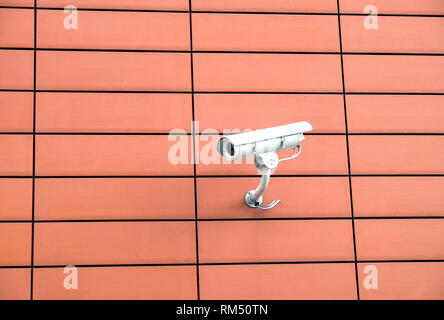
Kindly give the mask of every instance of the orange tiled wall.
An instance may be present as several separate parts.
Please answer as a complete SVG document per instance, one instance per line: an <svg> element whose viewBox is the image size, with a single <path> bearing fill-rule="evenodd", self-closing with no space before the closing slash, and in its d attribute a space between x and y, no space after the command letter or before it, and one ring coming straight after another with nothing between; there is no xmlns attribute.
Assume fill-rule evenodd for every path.
<svg viewBox="0 0 444 320"><path fill-rule="evenodd" d="M440 0L372 0L379 10L378 30L363 29L365 0L71 0L0 0L0 299L128 299L313 299L444 298L444 2ZM196 141L199 136L189 125L192 119L199 121L199 129L259 128L306 120L315 126L304 143L301 157L279 166L264 197L267 201L279 198L283 201L274 209L263 213L243 205L243 194L259 182L254 165L172 165L167 160L169 130L183 127L191 144L197 151L209 141ZM75 31L62 27L67 3L79 7L79 27ZM79 290L64 290L65 265L79 266ZM364 287L366 265L378 267L379 289L370 291ZM214 136L200 136L214 143Z"/></svg>

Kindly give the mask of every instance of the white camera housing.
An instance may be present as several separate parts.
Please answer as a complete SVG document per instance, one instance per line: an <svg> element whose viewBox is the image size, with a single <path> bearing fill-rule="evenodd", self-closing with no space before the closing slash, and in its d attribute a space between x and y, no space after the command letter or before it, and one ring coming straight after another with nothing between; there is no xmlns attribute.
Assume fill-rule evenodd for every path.
<svg viewBox="0 0 444 320"><path fill-rule="evenodd" d="M308 131L312 131L312 125L304 121L291 124L237 134L225 136L218 141L217 148L218 152L225 158L229 160L236 160L255 156L255 164L258 169L262 171L261 181L258 187L254 190L249 191L245 196L245 201L248 206L255 208L266 209L270 209L279 203L281 200L276 200L266 206L262 206L262 194L267 188L271 173L271 170L276 168L280 162L296 158L301 153L301 143L305 138L303 134ZM288 158L280 159L276 153L277 152L294 148L294 154Z"/></svg>
<svg viewBox="0 0 444 320"><path fill-rule="evenodd" d="M284 150L296 148L298 144L305 139L303 133L312 130L312 126L307 122L304 121L291 124L248 132L226 136L225 136L218 141L217 150L223 157L229 160L236 160L270 152L278 152Z"/></svg>

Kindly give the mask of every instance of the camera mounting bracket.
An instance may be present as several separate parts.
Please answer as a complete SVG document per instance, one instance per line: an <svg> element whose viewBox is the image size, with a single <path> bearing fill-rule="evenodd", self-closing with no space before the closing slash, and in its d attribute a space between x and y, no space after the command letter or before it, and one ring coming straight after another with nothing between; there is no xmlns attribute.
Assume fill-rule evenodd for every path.
<svg viewBox="0 0 444 320"><path fill-rule="evenodd" d="M300 154L301 150L301 145L299 142L296 147L292 156L286 158L280 159L279 158L276 152L271 152L260 154L256 154L254 160L257 169L259 169L262 173L262 174L259 186L254 190L248 191L245 196L245 201L248 206L254 208L258 208L263 210L267 210L272 208L278 204L281 200L275 200L268 204L269 205L262 206L263 199L262 195L265 191L268 185L271 175L271 171L277 167L279 163L285 161L290 160L296 158ZM282 143L286 143L283 140Z"/></svg>

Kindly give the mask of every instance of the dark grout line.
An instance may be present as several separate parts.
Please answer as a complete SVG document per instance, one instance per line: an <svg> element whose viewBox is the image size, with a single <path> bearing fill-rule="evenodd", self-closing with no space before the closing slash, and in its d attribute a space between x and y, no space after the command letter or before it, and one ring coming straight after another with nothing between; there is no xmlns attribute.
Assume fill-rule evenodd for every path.
<svg viewBox="0 0 444 320"><path fill-rule="evenodd" d="M224 222L273 221L333 221L342 220L346 221L359 220L443 220L444 216L363 216L357 217L345 216L343 217L276 217L246 218L185 218L181 219L177 218L163 219L140 219L136 218L132 219L81 219L43 220L0 220L0 224L5 223L32 223L36 224L57 223L126 223L149 222L155 223L156 222L201 222Z"/></svg>
<svg viewBox="0 0 444 320"><path fill-rule="evenodd" d="M187 10L179 10L157 9L124 9L102 8L77 8L76 7L77 11L108 12L119 12L152 13L166 13L187 14L191 11ZM64 8L52 7L40 7L37 9L42 10L64 10Z"/></svg>
<svg viewBox="0 0 444 320"><path fill-rule="evenodd" d="M266 261L258 262L223 262L205 263L201 263L201 265L206 265L210 266L212 265L216 266L221 265L219 266L228 265L268 265L291 264L336 264L355 263L356 261L352 260L334 260L328 261L325 260L321 261L276 261L270 262ZM357 263L398 263L421 262L444 262L444 260L364 260L362 261L358 260L357 259Z"/></svg>
<svg viewBox="0 0 444 320"><path fill-rule="evenodd" d="M212 10L184 10L176 9L178 10L158 9L145 9L103 8L77 8L78 11L119 12L135 12L158 13L180 13L184 14L189 13L197 14L201 13L208 14L229 14L276 15L317 15L334 16L339 15L335 12L305 12L265 11L222 11ZM409 17L432 18L443 18L444 15L440 14L425 14L403 13L378 13L378 16L393 17ZM8 6L2 5L0 9L34 9L34 7L24 6ZM340 13L340 16L369 16L365 13L355 12L353 13ZM63 10L66 8L60 7L37 7L38 10Z"/></svg>
<svg viewBox="0 0 444 320"><path fill-rule="evenodd" d="M0 132L0 135L33 135L31 134L40 135L74 135L78 136L83 135L95 135L104 136L113 135L136 136L170 136L168 135L177 136L220 136L224 133L207 133L203 132L193 133L187 133L149 132L34 132ZM364 133L355 132L357 133L333 132L317 132L313 133L307 133L304 135L311 136L383 136L444 136L444 132L376 132L372 133L368 132ZM225 135L232 135L230 133Z"/></svg>
<svg viewBox="0 0 444 320"><path fill-rule="evenodd" d="M34 17L34 36L33 59L33 130L32 134L33 138L33 149L32 172L32 211L31 234L31 264L30 287L30 300L33 300L33 294L34 272L34 254L35 230L34 226L35 216L35 184L36 162L36 83L37 75L36 77L37 67L37 49L36 51L37 43L37 0L34 0L34 5L33 9Z"/></svg>
<svg viewBox="0 0 444 320"><path fill-rule="evenodd" d="M195 92L187 91L155 91L151 90L145 91L137 90L139 91L129 90L77 90L67 89L63 90L47 89L36 89L36 93L86 93L84 94L93 93L114 93L118 94L122 93L129 94L191 94L197 95L195 94L237 94L254 95L258 94L275 95L343 95L342 90L341 92L303 91L229 91L193 91ZM444 92L345 92L346 95L428 95L432 96L439 95L444 95ZM34 89L20 89L2 88L0 92L34 92Z"/></svg>
<svg viewBox="0 0 444 320"><path fill-rule="evenodd" d="M380 174L350 174L351 177L376 177L374 178L383 177L444 177L444 174L398 174L382 173ZM274 174L273 177L290 178L302 178L315 177L317 178L322 177L327 178L344 177L348 177L348 174L298 174L300 175L292 174L284 175L278 174ZM239 178L260 177L260 175L236 175L198 175L197 178Z"/></svg>
<svg viewBox="0 0 444 320"><path fill-rule="evenodd" d="M89 48L38 48L37 47L38 51L43 51L43 52L47 51L64 52L111 52L134 53L159 53L174 54L178 54L191 53L191 50L174 50L152 49L111 49Z"/></svg>
<svg viewBox="0 0 444 320"><path fill-rule="evenodd" d="M87 94L92 93L90 94L103 93L114 93L121 94L119 93L132 94L191 94L191 91L173 91L167 90L161 91L157 90L146 90L144 91L140 90L134 91L136 90L74 90L68 89L64 90L42 89L37 89L36 92L39 93L83 93ZM33 89L0 89L0 92L33 92Z"/></svg>
<svg viewBox="0 0 444 320"><path fill-rule="evenodd" d="M358 263L444 263L444 260L442 259L402 259L398 260L358 260Z"/></svg>
<svg viewBox="0 0 444 320"><path fill-rule="evenodd" d="M378 56L444 56L444 53L433 53L419 52L415 53L411 52L344 52L341 54L346 55L357 55Z"/></svg>
<svg viewBox="0 0 444 320"><path fill-rule="evenodd" d="M397 95L395 96L402 95L400 96L406 95L410 95L417 96L415 95L437 96L444 95L444 92L345 92L346 95Z"/></svg>
<svg viewBox="0 0 444 320"><path fill-rule="evenodd" d="M344 114L346 137L347 162L348 168L349 195L350 197L351 223L353 239L355 274L357 300L360 300L359 281L357 261L357 254L356 235L354 219L353 190L352 189L351 169L350 150L349 139L348 118L347 113L346 94L345 75L344 68L343 51L342 38L340 8L340 0L337 0L337 17L338 21L339 41L341 55L340 56L341 66L342 88L343 92Z"/></svg>
<svg viewBox="0 0 444 320"><path fill-rule="evenodd" d="M86 11L109 12L134 12L157 13L188 13L188 10L173 10L151 9L133 9L115 8L117 9L109 8L79 8L79 7L75 9L78 11ZM66 9L63 7L36 7L37 11L41 11L45 10L52 11L63 11ZM34 7L22 6L0 6L0 9L34 9ZM71 10L68 7L67 10Z"/></svg>
<svg viewBox="0 0 444 320"><path fill-rule="evenodd" d="M378 13L377 15L380 17L397 17L416 18L444 18L444 15L435 14L437 15L429 14L415 14L387 13ZM369 16L369 14L363 13L341 13L340 16L359 16L364 17Z"/></svg>
<svg viewBox="0 0 444 320"><path fill-rule="evenodd" d="M191 50L143 49L116 49L108 48L110 49L94 48L43 48L37 47L36 50L44 52L46 51L65 52L107 52L130 53L167 53L171 54L186 53L191 53ZM206 54L256 54L279 55L340 55L341 52L331 51L264 51L256 50L258 51L235 50L193 50L193 53ZM420 52L415 53L413 52L343 52L342 55L357 55L380 56L444 56L444 53ZM27 47L0 47L0 50L26 50L33 51L35 48Z"/></svg>
<svg viewBox="0 0 444 320"><path fill-rule="evenodd" d="M194 175L117 175L102 175L76 176L52 175L54 176L36 175L34 179L160 179L158 178L167 179L189 179L194 178ZM427 178L438 177L444 177L444 174L398 174L382 173L380 174L349 174L353 178L364 178L362 177L375 178L400 177L423 177ZM272 177L281 178L341 178L348 177L348 174L289 174L285 175L277 174ZM237 178L256 178L261 176L259 175L250 175L246 174L242 175L236 174L231 175L196 175L197 180L198 179ZM21 176L11 175L1 175L0 179L30 179L34 176L25 175Z"/></svg>
<svg viewBox="0 0 444 320"><path fill-rule="evenodd" d="M75 267L80 268L91 268L112 267L170 267L191 266L196 266L196 263L151 263L153 264L148 263L146 264L93 264L75 265ZM38 265L34 267L36 268L44 269L49 268L64 268L67 266L65 265Z"/></svg>
<svg viewBox="0 0 444 320"><path fill-rule="evenodd" d="M339 14L336 12L282 12L276 11L272 12L256 11L215 11L201 10L197 10L192 13L217 14L236 14L261 15L285 15L318 16L336 16ZM407 17L430 18L443 18L444 15L422 14L407 14L385 13L378 13L378 16L389 17ZM369 14L365 13L340 13L339 16L369 16Z"/></svg>
<svg viewBox="0 0 444 320"><path fill-rule="evenodd" d="M162 133L140 132L36 132L35 135L101 135L99 136L116 135L138 136L142 135L147 136L166 136L170 135L177 136L190 136L195 135L191 133L166 133L168 132ZM28 135L33 134L33 132L0 132L0 135ZM194 134L197 136L202 135L200 134Z"/></svg>
<svg viewBox="0 0 444 320"><path fill-rule="evenodd" d="M192 139L193 165L193 173L194 195L194 208L195 242L196 264L196 278L197 300L200 300L200 284L199 261L199 246L198 219L198 215L197 188L197 174L196 159L198 160L199 155L196 155L196 143L195 139ZM189 20L190 54L190 62L191 90L192 112L192 134L195 135L196 134L195 121L195 116L194 81L194 64L193 37L192 14L192 0L189 0Z"/></svg>
<svg viewBox="0 0 444 320"><path fill-rule="evenodd" d="M199 266L237 266L260 265L280 265L323 264L354 264L355 260L324 260L322 261L271 261L249 262L200 262ZM193 266L197 266L197 263L162 263L152 264L146 263L148 264L92 264L74 265L78 268L108 268L131 267L170 267ZM426 259L422 260L414 259L405 259L401 260L357 260L357 264L367 263L395 263L399 264L408 263L444 263L444 259ZM36 269L65 268L67 265L37 265L33 267ZM0 269L12 268L19 269L27 269L31 266L21 265L12 265L14 266L1 265Z"/></svg>

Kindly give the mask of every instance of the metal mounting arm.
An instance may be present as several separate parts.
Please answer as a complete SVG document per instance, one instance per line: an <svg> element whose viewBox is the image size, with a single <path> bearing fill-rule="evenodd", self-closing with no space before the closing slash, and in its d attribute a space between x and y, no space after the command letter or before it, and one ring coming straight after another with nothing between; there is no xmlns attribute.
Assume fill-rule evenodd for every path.
<svg viewBox="0 0 444 320"><path fill-rule="evenodd" d="M255 208L259 208L263 210L267 210L272 208L278 204L281 200L273 200L270 204L263 206L262 205L263 198L262 195L265 191L268 185L270 178L272 169L276 168L280 162L290 160L296 158L300 154L301 150L301 146L299 143L297 146L298 151L294 150L294 154L287 158L279 159L277 154L274 152L256 155L255 158L255 164L258 169L262 171L262 174L259 186L255 190L251 190L246 193L245 197L245 201L248 206Z"/></svg>
<svg viewBox="0 0 444 320"><path fill-rule="evenodd" d="M270 209L272 208L280 202L280 200L276 200L265 206L262 206L263 197L262 196L263 193L266 189L268 185L272 169L268 168L264 168L262 172L261 180L259 186L254 190L249 191L245 196L245 200L248 206L253 207L257 207L264 210Z"/></svg>

